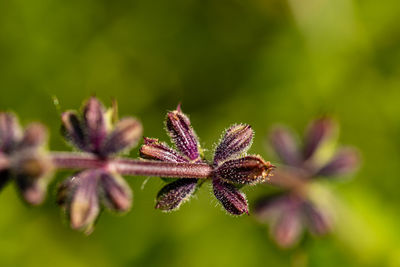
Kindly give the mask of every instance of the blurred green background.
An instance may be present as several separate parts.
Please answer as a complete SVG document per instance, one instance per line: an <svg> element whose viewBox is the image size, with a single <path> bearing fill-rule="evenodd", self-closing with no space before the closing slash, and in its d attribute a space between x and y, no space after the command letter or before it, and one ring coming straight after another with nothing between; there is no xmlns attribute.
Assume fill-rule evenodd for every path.
<svg viewBox="0 0 400 267"><path fill-rule="evenodd" d="M280 251L269 238L267 228L246 216L236 218L226 215L211 194L210 186L205 186L193 200L175 213L167 214L154 210L154 196L163 183L158 179L152 179L141 189L145 177L127 177L135 193L133 210L124 217L103 213L93 234L88 237L69 229L55 203L54 194L55 184L69 173L59 174L52 186L46 203L38 208L26 207L18 198L13 186L8 186L0 195L0 266L321 266L400 266L399 189L400 131L400 6L397 0L222 0L218 1L172 0L168 1L46 0L0 0L0 109L16 111L24 124L35 119L46 123L52 132L50 145L53 150L69 150L59 134L59 113L52 100L53 95L58 98L62 110L80 107L82 100L95 93L108 105L113 97L119 101L121 115L135 115L143 121L146 136L168 140L163 128L164 114L181 102L184 111L189 114L204 147L211 150L225 128L236 122L246 122L253 126L257 134L251 151L273 160L265 148L265 136L270 126L277 122L288 124L301 132L311 118L324 113L333 114L341 123L341 143L357 145L363 155L363 166L351 182L329 184L329 188L340 203L336 233L324 238L315 239L307 238L298 248ZM251 203L268 188L259 186L245 189ZM137 157L137 148L130 155Z"/></svg>

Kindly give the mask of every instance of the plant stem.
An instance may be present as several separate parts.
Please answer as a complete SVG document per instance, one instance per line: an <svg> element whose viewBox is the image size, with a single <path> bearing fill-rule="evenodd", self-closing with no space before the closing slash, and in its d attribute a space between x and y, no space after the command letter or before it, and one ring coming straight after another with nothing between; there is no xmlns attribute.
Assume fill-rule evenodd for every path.
<svg viewBox="0 0 400 267"><path fill-rule="evenodd" d="M83 153L53 152L51 155L52 160L56 168L63 169L79 169L102 168L116 172L122 175L143 176L173 177L180 178L193 178L206 179L210 177L213 169L210 165L203 163L176 163L156 161L149 161L124 158L120 158L102 159L90 154Z"/></svg>

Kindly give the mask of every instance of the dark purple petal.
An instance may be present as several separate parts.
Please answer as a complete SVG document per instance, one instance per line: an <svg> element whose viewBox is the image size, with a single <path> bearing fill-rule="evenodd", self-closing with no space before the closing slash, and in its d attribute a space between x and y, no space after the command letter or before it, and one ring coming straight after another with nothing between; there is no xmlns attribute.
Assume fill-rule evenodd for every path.
<svg viewBox="0 0 400 267"><path fill-rule="evenodd" d="M111 174L107 172L103 172L100 176L100 183L101 189L103 193L102 199L105 206L112 210L120 212L124 212L129 210L131 206L132 202L132 192L129 186L122 177L116 174Z"/></svg>
<svg viewBox="0 0 400 267"><path fill-rule="evenodd" d="M296 244L300 238L303 228L301 217L297 209L289 209L284 211L272 227L271 232L274 238L280 247L284 248L288 248Z"/></svg>
<svg viewBox="0 0 400 267"><path fill-rule="evenodd" d="M4 113L0 113L0 151L7 153L11 152L12 151L19 140L21 135L21 130L17 119L15 115L11 113L7 113L3 112Z"/></svg>
<svg viewBox="0 0 400 267"><path fill-rule="evenodd" d="M335 176L347 174L352 172L358 167L359 163L359 154L355 149L351 148L344 148L339 150L330 162L317 172L317 175L324 176Z"/></svg>
<svg viewBox="0 0 400 267"><path fill-rule="evenodd" d="M334 137L338 127L334 120L327 117L323 117L312 122L305 134L304 149L304 159L306 160L312 157L314 153L319 147L322 143L329 140Z"/></svg>
<svg viewBox="0 0 400 267"><path fill-rule="evenodd" d="M225 162L221 165L216 168L214 172L215 177L222 179L226 182L240 184L254 184L266 181L270 176L274 166L268 162L265 162L261 157L257 156L248 156L238 159L230 160Z"/></svg>
<svg viewBox="0 0 400 267"><path fill-rule="evenodd" d="M155 160L180 163L189 161L188 159L182 156L172 149L166 144L162 142L159 142L158 139L146 138L145 136L144 140L144 144L140 149L140 156L145 159Z"/></svg>
<svg viewBox="0 0 400 267"><path fill-rule="evenodd" d="M85 132L87 136L88 146L89 144L91 152L98 152L107 134L105 111L103 106L101 102L95 97L91 97L84 106L83 115L85 127Z"/></svg>
<svg viewBox="0 0 400 267"><path fill-rule="evenodd" d="M85 139L85 134L83 130L81 122L78 116L75 112L71 111L67 111L62 114L62 130L66 139L72 143L73 145L82 150L87 151L87 147Z"/></svg>
<svg viewBox="0 0 400 267"><path fill-rule="evenodd" d="M47 138L47 130L44 125L43 125L39 123L33 123L29 125L28 125L25 130L21 141L18 145L18 147L23 149L28 148L41 146L42 145L46 142Z"/></svg>
<svg viewBox="0 0 400 267"><path fill-rule="evenodd" d="M244 194L239 191L236 187L231 184L226 183L218 179L213 179L213 191L215 196L220 202L226 211L234 215L241 215L245 213L249 214L247 201Z"/></svg>
<svg viewBox="0 0 400 267"><path fill-rule="evenodd" d="M179 208L181 204L188 200L192 196L196 189L197 185L197 179L183 178L168 184L161 189L157 195L157 200L155 208L165 211L170 211L175 210Z"/></svg>
<svg viewBox="0 0 400 267"><path fill-rule="evenodd" d="M273 129L270 135L270 142L278 157L286 164L292 166L299 166L302 161L298 145L292 133L288 129L281 127L277 127Z"/></svg>
<svg viewBox="0 0 400 267"><path fill-rule="evenodd" d="M224 161L241 155L247 152L251 145L253 137L253 132L252 128L248 125L244 124L238 124L240 125L235 125L229 128L225 133L220 143L216 149L214 157L214 164L216 165L220 164Z"/></svg>
<svg viewBox="0 0 400 267"><path fill-rule="evenodd" d="M324 235L330 232L332 228L332 222L331 222L329 217L325 213L310 202L306 202L303 204L303 208L305 217L305 221L311 233L315 235Z"/></svg>
<svg viewBox="0 0 400 267"><path fill-rule="evenodd" d="M102 157L108 155L126 150L136 145L142 135L142 127L141 123L137 120L133 118L124 118L117 123L114 130L110 133L103 146L101 150Z"/></svg>
<svg viewBox="0 0 400 267"><path fill-rule="evenodd" d="M186 115L182 113L180 107L178 106L177 110L168 113L166 121L166 127L171 138L174 143L179 151L185 155L192 161L197 161L200 157L199 152L199 148L198 139L194 131L191 126L190 121Z"/></svg>
<svg viewBox="0 0 400 267"><path fill-rule="evenodd" d="M98 189L99 171L97 170L88 170L80 173L72 179L78 179L76 188L70 201L67 206L71 227L74 229L81 229L88 233L92 230L95 221L99 213Z"/></svg>

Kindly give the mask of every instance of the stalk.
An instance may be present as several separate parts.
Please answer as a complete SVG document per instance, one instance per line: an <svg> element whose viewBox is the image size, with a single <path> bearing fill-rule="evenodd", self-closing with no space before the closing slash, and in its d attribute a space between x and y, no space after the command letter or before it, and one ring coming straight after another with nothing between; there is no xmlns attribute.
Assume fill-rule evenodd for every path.
<svg viewBox="0 0 400 267"><path fill-rule="evenodd" d="M50 153L54 166L59 169L79 169L102 168L114 171L122 175L139 176L155 176L162 177L189 178L206 179L212 176L211 175L213 170L209 164L201 163L176 163L156 161L149 161L124 158L116 158L102 159L90 154L82 153L54 152Z"/></svg>

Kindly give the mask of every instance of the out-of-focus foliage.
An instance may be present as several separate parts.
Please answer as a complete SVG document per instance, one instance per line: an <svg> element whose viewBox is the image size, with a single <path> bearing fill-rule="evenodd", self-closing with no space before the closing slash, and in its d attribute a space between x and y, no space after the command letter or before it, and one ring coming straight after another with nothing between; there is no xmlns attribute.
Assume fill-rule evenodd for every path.
<svg viewBox="0 0 400 267"><path fill-rule="evenodd" d="M145 177L127 178L135 192L133 209L125 217L117 217L104 212L94 234L88 237L73 231L63 224L52 194L41 208L30 208L21 203L11 184L0 195L0 266L326 266L400 266L399 194L400 126L400 6L397 0L300 0L144 1L105 1L0 0L0 110L15 110L24 124L36 119L48 125L52 134L50 144L53 150L69 149L59 134L60 120L58 106L53 104L52 96L57 96L61 110L78 108L83 99L95 93L106 102L115 97L119 102L121 115L135 115L143 121L144 135L163 137L164 130L161 125L167 110L171 110L181 101L205 147L211 147L223 129L233 123L250 123L257 134L250 153L260 153L269 161L272 155L265 154L265 136L272 123L281 122L301 131L310 119L322 114L332 114L341 124L341 143L357 146L363 155L363 166L354 179L348 182L328 185L335 202L338 225L335 234L319 239L307 237L296 249L281 251L269 240L267 229L246 216L236 218L223 214L215 201L209 201L210 190L201 190L196 198L175 213L165 214L154 209L154 195L162 186L161 179L152 179L140 190ZM251 203L256 197L269 191L269 187L260 186L245 190ZM130 156L138 156L137 149ZM53 183L50 193L56 189Z"/></svg>

